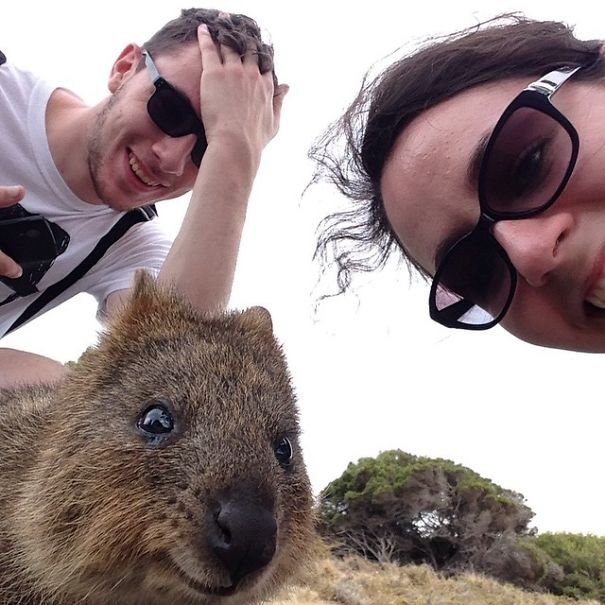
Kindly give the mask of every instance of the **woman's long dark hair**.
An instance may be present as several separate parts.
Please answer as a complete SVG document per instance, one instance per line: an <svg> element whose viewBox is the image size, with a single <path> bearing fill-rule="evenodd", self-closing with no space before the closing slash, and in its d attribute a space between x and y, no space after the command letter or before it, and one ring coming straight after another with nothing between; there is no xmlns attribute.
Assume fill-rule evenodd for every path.
<svg viewBox="0 0 605 605"><path fill-rule="evenodd" d="M380 181L384 165L398 136L414 118L427 109L465 90L488 82L516 77L535 77L564 65L594 65L578 74L578 78L591 79L605 76L605 64L601 54L602 40L583 41L576 38L571 27L559 22L534 20L515 14L507 14L443 38L432 39L416 51L396 61L375 78L364 80L358 95L341 118L332 125L310 150L309 157L317 163L312 183L328 180L353 202L350 209L329 215L320 223L315 255L325 269L333 257L336 262L339 294L350 285L352 273L356 271L369 271L381 267L397 246L409 264L426 276L426 272L406 253L405 242L398 241L386 217L380 189Z"/></svg>

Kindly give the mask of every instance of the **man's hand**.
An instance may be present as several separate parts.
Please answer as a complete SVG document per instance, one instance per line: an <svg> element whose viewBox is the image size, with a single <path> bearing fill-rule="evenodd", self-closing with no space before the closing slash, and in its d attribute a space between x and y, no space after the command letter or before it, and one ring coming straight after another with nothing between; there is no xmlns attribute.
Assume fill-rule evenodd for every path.
<svg viewBox="0 0 605 605"><path fill-rule="evenodd" d="M225 45L214 44L206 26L202 25L198 29L198 39L202 60L202 70L200 88L201 116L209 146L216 144L230 145L236 153L249 153L257 169L263 147L278 133L281 110L283 101L289 87L283 84L274 89L272 72L260 73L256 51L250 48L242 58L235 50Z"/></svg>
<svg viewBox="0 0 605 605"><path fill-rule="evenodd" d="M1 219L1 210L16 204L22 200L25 194L23 186L0 186L0 221ZM22 267L7 255L3 253L0 248L0 277L16 278L20 277L22 273Z"/></svg>

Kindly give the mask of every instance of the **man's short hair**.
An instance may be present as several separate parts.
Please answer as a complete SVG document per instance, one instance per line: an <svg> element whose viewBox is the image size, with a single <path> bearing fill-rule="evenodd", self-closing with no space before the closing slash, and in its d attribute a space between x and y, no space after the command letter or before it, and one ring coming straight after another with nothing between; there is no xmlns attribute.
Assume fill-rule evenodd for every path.
<svg viewBox="0 0 605 605"><path fill-rule="evenodd" d="M182 10L180 16L167 23L150 38L143 46L152 56L156 57L162 54L169 54L180 48L184 44L192 43L197 41L197 29L200 24L206 24L213 40L220 44L229 46L242 56L250 50L257 55L261 73L274 71L273 60L273 47L263 41L260 29L256 21L246 15L226 13L215 9L190 8ZM274 84L278 83L274 73Z"/></svg>

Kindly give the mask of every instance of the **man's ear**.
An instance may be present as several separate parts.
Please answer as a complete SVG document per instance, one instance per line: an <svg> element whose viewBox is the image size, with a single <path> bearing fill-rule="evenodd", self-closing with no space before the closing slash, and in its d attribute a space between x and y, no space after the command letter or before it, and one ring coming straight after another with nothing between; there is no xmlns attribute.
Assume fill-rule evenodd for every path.
<svg viewBox="0 0 605 605"><path fill-rule="evenodd" d="M123 84L126 81L136 73L142 56L142 50L138 45L131 43L123 49L118 58L112 66L108 83L108 88L113 95Z"/></svg>

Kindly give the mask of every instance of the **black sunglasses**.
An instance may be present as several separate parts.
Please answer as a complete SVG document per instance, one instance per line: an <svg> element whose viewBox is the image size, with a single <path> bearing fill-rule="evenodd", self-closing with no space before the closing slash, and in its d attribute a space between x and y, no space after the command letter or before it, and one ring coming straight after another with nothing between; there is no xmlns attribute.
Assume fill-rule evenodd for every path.
<svg viewBox="0 0 605 605"><path fill-rule="evenodd" d="M573 171L579 151L579 137L574 127L564 115L552 105L551 98L560 87L579 70L581 67L564 67L550 72L524 89L506 108L493 130L487 144L480 164L478 190L481 217L474 229L451 246L439 264L432 282L429 298L429 309L431 318L447 327L474 330L488 329L500 322L507 312L514 297L517 281L517 271L504 249L492 235L492 228L497 221L524 219L543 212L555 202L565 187Z"/></svg>
<svg viewBox="0 0 605 605"><path fill-rule="evenodd" d="M197 138L195 145L191 153L191 158L194 164L199 167L207 145L203 124L197 115L189 99L161 77L149 51L143 51L146 66L156 89L149 99L147 105L147 110L154 123L165 133L172 137L181 137L190 134L195 134Z"/></svg>

